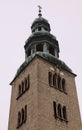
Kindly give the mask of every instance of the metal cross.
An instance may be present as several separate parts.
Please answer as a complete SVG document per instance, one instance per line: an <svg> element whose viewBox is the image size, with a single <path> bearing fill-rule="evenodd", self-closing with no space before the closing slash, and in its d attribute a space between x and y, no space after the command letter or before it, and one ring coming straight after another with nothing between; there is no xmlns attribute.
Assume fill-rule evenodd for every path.
<svg viewBox="0 0 82 130"><path fill-rule="evenodd" d="M38 7L40 11L42 8L39 4Z"/></svg>
<svg viewBox="0 0 82 130"><path fill-rule="evenodd" d="M41 11L42 7L39 5L38 4L39 12L38 16L41 17L42 16Z"/></svg>

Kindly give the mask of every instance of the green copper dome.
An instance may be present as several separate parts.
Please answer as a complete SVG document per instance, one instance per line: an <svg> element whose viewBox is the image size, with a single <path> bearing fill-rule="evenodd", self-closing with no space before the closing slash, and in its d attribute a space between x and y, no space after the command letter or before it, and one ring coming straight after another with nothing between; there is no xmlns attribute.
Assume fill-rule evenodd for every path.
<svg viewBox="0 0 82 130"><path fill-rule="evenodd" d="M46 28L44 29L50 32L50 25L48 21L44 18L43 17L39 17L37 18L36 18L32 24L31 29L32 29L32 33L36 28L41 27Z"/></svg>
<svg viewBox="0 0 82 130"><path fill-rule="evenodd" d="M44 22L48 24L49 24L48 21L47 19L46 21L46 19L42 17L39 17L37 18L33 21L32 26L35 26L33 25L39 22Z"/></svg>

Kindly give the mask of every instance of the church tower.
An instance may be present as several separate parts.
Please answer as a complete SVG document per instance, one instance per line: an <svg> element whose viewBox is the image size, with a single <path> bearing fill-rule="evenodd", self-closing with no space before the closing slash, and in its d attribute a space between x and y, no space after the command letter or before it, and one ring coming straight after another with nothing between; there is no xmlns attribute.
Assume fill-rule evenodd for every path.
<svg viewBox="0 0 82 130"><path fill-rule="evenodd" d="M9 123L8 130L81 130L81 124L80 115L77 97L75 82L75 78L76 76L68 66L63 61L59 59L59 54L60 50L59 48L59 44L55 36L53 36L50 32L51 30L49 22L44 18L42 16L41 11L41 7L39 7L39 11L38 18L35 19L31 26L32 33L30 37L27 39L24 47L25 51L25 59L24 63L20 66L12 82L10 83L12 87L11 102L10 108Z"/></svg>

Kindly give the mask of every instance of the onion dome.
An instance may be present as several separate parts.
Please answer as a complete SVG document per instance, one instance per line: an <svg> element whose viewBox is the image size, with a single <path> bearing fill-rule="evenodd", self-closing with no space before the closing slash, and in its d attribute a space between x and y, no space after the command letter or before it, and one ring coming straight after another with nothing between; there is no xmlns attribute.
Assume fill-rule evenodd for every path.
<svg viewBox="0 0 82 130"><path fill-rule="evenodd" d="M39 31L43 30L46 31L50 32L50 25L47 20L42 17L38 17L40 18L36 18L32 24L31 28L32 32Z"/></svg>

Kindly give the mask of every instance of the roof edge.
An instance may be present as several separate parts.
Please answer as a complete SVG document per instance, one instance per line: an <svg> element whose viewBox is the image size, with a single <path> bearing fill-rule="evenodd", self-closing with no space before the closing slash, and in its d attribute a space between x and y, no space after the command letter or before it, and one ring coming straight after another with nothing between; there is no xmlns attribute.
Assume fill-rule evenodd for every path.
<svg viewBox="0 0 82 130"><path fill-rule="evenodd" d="M24 62L19 68L14 78L10 83L11 86L14 81L20 74L27 66L28 65L37 57L41 58L47 61L48 62L52 63L53 64L58 65L58 63L60 67L70 73L76 77L77 75L75 73L74 74L70 68L66 69L68 68L65 68L66 64L62 61L58 59L54 58L53 57L54 61L50 60L49 58L45 57L42 56L41 53L36 52L38 53L36 53L32 56L30 56L26 59L28 60ZM67 67L68 67L69 66L67 66Z"/></svg>

